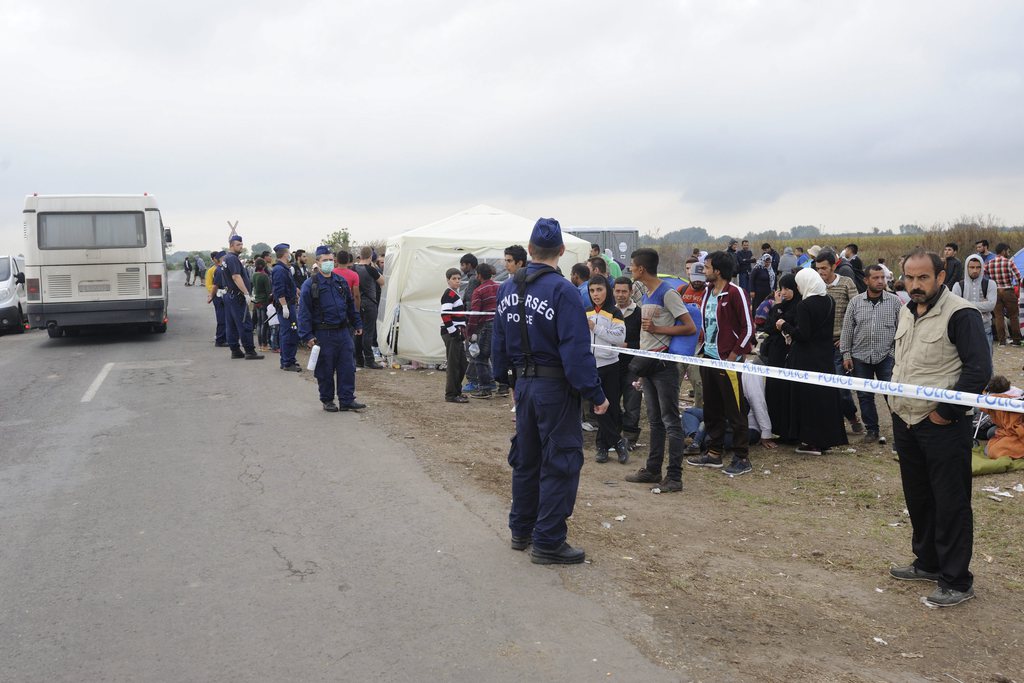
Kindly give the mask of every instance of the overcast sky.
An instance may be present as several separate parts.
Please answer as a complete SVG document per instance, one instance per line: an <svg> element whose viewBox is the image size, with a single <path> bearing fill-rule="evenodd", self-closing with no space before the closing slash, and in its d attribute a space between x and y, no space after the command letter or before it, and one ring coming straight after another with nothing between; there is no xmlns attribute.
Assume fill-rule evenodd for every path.
<svg viewBox="0 0 1024 683"><path fill-rule="evenodd" d="M1010 224L1024 224L1024 3L1014 0L937 1L725 0L543 2L426 0L156 2L0 0L0 252L21 250L21 212L25 193L155 193L179 248L206 249L223 244L230 219L249 243L287 241L305 247L343 226L358 240L387 237L483 202L529 217L554 215L565 225L634 226L644 231L701 225L715 235L815 223L832 231L951 220L961 214L992 213Z"/></svg>

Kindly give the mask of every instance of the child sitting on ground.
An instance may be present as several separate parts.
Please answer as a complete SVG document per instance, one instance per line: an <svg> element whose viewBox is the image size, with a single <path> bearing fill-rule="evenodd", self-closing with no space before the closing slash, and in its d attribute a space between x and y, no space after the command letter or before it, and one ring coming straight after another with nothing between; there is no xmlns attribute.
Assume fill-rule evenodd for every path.
<svg viewBox="0 0 1024 683"><path fill-rule="evenodd" d="M1020 458L1024 457L1024 413L991 409L982 409L990 418L993 425L989 430L989 439L984 448L985 454L990 458L994 459L1002 457ZM999 375L994 375L986 388L985 393L993 396L1020 399L1024 395L1024 391L1011 385L1006 377Z"/></svg>

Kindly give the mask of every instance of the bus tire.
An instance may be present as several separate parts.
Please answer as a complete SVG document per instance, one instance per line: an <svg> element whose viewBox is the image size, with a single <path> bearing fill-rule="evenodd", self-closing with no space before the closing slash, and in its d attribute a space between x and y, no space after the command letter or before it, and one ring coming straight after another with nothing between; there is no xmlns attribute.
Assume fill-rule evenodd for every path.
<svg viewBox="0 0 1024 683"><path fill-rule="evenodd" d="M27 322L27 318L23 314L20 304L19 303L18 310L18 322L17 329L14 331L18 334L23 334L25 331L25 325Z"/></svg>
<svg viewBox="0 0 1024 683"><path fill-rule="evenodd" d="M80 332L80 328L71 327L69 328L63 328L65 336L70 337L75 337L79 336Z"/></svg>
<svg viewBox="0 0 1024 683"><path fill-rule="evenodd" d="M161 324L156 324L152 326L151 330L153 333L157 333L162 334L167 332L167 326L166 322Z"/></svg>
<svg viewBox="0 0 1024 683"><path fill-rule="evenodd" d="M63 328L56 326L47 327L47 332L49 337L54 339L59 338L63 336L64 332Z"/></svg>

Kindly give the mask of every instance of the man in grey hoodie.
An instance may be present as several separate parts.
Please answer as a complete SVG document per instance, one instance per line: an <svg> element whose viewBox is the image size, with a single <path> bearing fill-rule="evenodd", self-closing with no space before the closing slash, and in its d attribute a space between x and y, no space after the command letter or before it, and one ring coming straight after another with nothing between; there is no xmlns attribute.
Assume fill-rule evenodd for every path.
<svg viewBox="0 0 1024 683"><path fill-rule="evenodd" d="M791 246L785 246L783 255L780 257L778 269L780 274L792 273L797 268L797 259Z"/></svg>
<svg viewBox="0 0 1024 683"><path fill-rule="evenodd" d="M971 303L980 311L986 335L994 350L994 339L992 335L992 313L996 303L997 293L995 284L984 274L983 259L979 254L971 254L965 260L964 277L963 281L952 284L952 292Z"/></svg>

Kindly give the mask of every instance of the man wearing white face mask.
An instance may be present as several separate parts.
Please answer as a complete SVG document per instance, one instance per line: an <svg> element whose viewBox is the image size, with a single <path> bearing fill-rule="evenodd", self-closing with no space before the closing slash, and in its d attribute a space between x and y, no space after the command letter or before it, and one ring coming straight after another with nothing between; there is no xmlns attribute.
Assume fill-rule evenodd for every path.
<svg viewBox="0 0 1024 683"><path fill-rule="evenodd" d="M362 322L355 310L353 294L344 279L333 273L334 263L329 247L321 246L316 249L317 272L303 283L300 294L298 316L298 335L301 341L311 348L316 344L320 344L320 354L314 373L318 383L321 402L325 411L339 413L339 406L334 403L336 388L341 411L355 411L367 407L355 400L355 370L353 337L346 328L351 325L357 338L363 334Z"/></svg>

